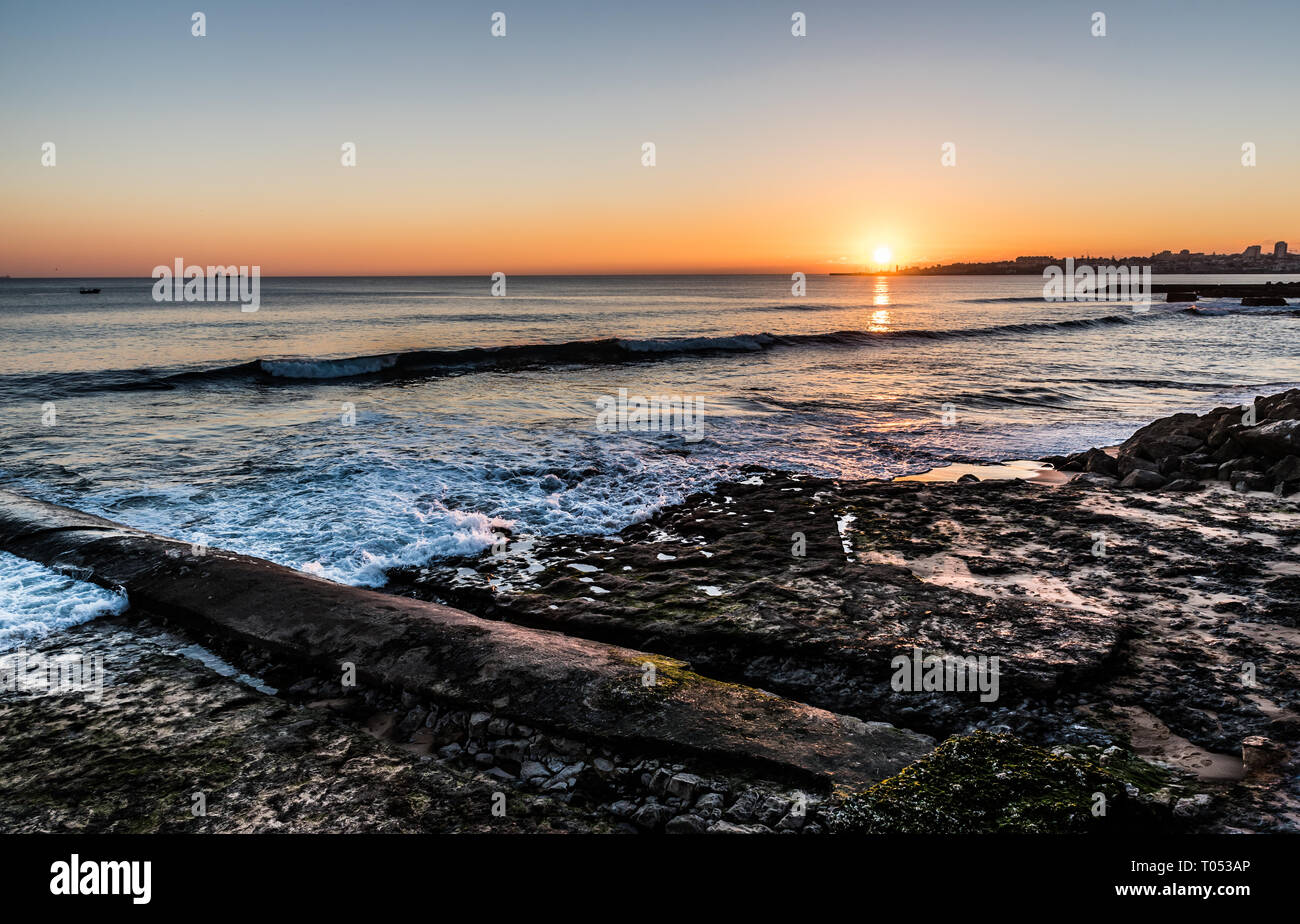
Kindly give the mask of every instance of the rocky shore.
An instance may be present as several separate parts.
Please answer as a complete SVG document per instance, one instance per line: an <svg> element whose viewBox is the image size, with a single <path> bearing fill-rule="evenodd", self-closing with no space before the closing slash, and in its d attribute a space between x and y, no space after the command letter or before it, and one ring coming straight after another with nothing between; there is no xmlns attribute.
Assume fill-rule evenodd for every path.
<svg viewBox="0 0 1300 924"><path fill-rule="evenodd" d="M1176 415L1146 426L1121 446L1046 461L1077 476L1062 485L1018 480L849 482L757 470L610 537L509 538L482 556L392 574L386 594L340 587L248 558L189 547L13 495L0 497L0 547L126 590L133 609L47 641L47 651L98 650L110 667L105 702L0 692L0 828L7 830L271 830L799 832L1107 831L1300 831L1300 670L1299 390L1200 415ZM898 682L902 664L995 664L996 688ZM194 789L208 793L209 816L190 812Z"/></svg>

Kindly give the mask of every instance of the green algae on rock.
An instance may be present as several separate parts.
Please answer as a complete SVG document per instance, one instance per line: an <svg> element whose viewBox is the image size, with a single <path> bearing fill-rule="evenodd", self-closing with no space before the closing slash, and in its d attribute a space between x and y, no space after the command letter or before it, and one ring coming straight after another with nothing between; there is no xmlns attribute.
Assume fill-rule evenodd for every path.
<svg viewBox="0 0 1300 924"><path fill-rule="evenodd" d="M841 833L1079 833L1169 829L1174 825L1169 807L1151 799L1134 798L1143 786L1160 779L1161 771L1147 765L1110 768L1061 750L1049 751L1024 743L1013 736L983 732L949 738L931 754L862 793L850 797L829 813L832 830Z"/></svg>

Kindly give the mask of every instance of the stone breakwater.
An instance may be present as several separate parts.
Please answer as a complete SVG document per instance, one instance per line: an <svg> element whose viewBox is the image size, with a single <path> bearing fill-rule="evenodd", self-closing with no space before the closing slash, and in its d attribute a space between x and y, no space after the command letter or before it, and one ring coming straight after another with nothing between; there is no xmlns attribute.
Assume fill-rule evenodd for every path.
<svg viewBox="0 0 1300 924"><path fill-rule="evenodd" d="M1093 479L1114 479L1122 487L1143 490L1196 491L1209 481L1222 481L1238 491L1272 491L1283 498L1300 493L1300 388L1258 399L1246 407L1221 407L1203 415L1184 413L1161 419L1139 430L1121 445L1115 455L1097 448L1066 456L1056 456L1043 459L1064 471L1086 473Z"/></svg>
<svg viewBox="0 0 1300 924"><path fill-rule="evenodd" d="M346 588L224 551L195 556L190 547L16 495L0 495L0 547L127 590L133 609L46 642L48 648L98 647L109 665L108 707L0 693L0 826L22 830L469 830L710 832L1156 830L1295 831L1300 824L1296 755L1300 739L1300 511L1293 497L1198 477L1199 490L1140 490L1093 470L1062 486L1018 482L848 482L758 471L614 535L508 542L503 552L393 574L386 593ZM1061 467L1119 464L1171 476L1203 453L1253 451L1258 474L1278 473L1297 392L1257 400L1253 422L1235 408L1156 421L1112 454L1098 449L1061 460ZM998 698L890 684L895 659L917 653L999 658ZM185 654L196 641L279 691L273 694L220 677ZM204 766L220 815L194 820L182 796ZM342 663L355 665L358 684L343 681ZM84 786L74 770L97 767ZM1093 814L1098 791L1111 810ZM312 783L297 787L297 763ZM222 743L205 758L204 738Z"/></svg>

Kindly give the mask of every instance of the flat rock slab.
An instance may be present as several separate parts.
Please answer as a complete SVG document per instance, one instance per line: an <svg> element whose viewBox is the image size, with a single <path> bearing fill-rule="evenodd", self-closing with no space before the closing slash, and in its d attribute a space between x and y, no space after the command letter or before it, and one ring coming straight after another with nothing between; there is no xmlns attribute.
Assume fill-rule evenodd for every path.
<svg viewBox="0 0 1300 924"><path fill-rule="evenodd" d="M278 657L299 661L336 676L353 664L360 683L427 696L468 707L484 706L518 721L601 740L697 753L724 762L761 766L826 786L860 787L888 776L934 747L932 738L888 725L849 718L745 686L717 682L692 672L684 662L604 643L481 618L445 606L336 584L253 558L219 550L200 550L70 509L0 491L0 549L124 590L133 605L208 633L257 645Z"/></svg>
<svg viewBox="0 0 1300 924"><path fill-rule="evenodd" d="M1102 740L1075 725L1088 720L1079 707L1113 700L1156 707L1162 721L1203 748L1230 754L1252 733L1293 741L1300 739L1300 685L1293 665L1300 646L1300 511L1294 500L1215 487L1196 493L1136 494L1085 481L1055 487L1007 480L976 483L847 482L765 473L696 497L614 537L560 537L534 542L524 555L486 555L474 561L477 578L451 567L396 577L393 589L438 597L484 614L687 657L702 672L773 690L832 710L878 717L940 736L998 724L1051 744ZM999 702L987 706L972 694L918 694L891 690L892 658L912 652L1000 657ZM1254 688L1239 682L1247 664L1256 672ZM803 556L791 554L795 535L804 538Z"/></svg>
<svg viewBox="0 0 1300 924"><path fill-rule="evenodd" d="M920 696L894 691L895 658L922 655L999 658L999 702L1015 701L1088 683L1114 658L1127 627L1124 616L1049 595L990 595L974 584L933 579L943 557L981 544L940 528L954 516L947 497L968 502L972 530L1016 530L1013 489L1027 496L1050 489L1024 485L994 493L961 491L985 486L869 482L843 483L769 473L750 482L725 484L713 495L700 495L612 538L572 537L539 541L525 558L486 555L475 562L482 580L469 582L455 567L394 579L393 590L434 595L487 615L664 652L690 661L705 673L773 690L830 709L872 717L907 708L928 732L953 733L988 711L973 692ZM965 559L952 558L954 571Z"/></svg>

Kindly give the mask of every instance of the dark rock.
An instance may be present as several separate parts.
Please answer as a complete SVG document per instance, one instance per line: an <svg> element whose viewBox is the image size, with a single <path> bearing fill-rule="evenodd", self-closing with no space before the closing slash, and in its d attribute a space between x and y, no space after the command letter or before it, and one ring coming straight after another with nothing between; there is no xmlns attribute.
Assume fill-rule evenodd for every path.
<svg viewBox="0 0 1300 924"><path fill-rule="evenodd" d="M1289 455L1284 457L1268 469L1267 473L1278 482L1300 480L1300 456L1294 455Z"/></svg>
<svg viewBox="0 0 1300 924"><path fill-rule="evenodd" d="M1242 741L1242 751L1243 763L1248 777L1255 777L1276 773L1291 757L1287 746L1263 736L1249 736Z"/></svg>
<svg viewBox="0 0 1300 924"><path fill-rule="evenodd" d="M1222 463L1237 458L1248 456L1249 452L1237 438L1234 433L1211 453L1211 460L1218 463Z"/></svg>
<svg viewBox="0 0 1300 924"><path fill-rule="evenodd" d="M613 803L609 806L610 813L619 818L630 818L637 810L637 804L629 800L620 800Z"/></svg>
<svg viewBox="0 0 1300 924"><path fill-rule="evenodd" d="M744 791L740 796L724 813L725 818L730 821L740 823L746 823L752 821L764 799L764 795L761 791L754 789Z"/></svg>
<svg viewBox="0 0 1300 924"><path fill-rule="evenodd" d="M1178 491L1187 492L1203 490L1204 486L1196 480L1190 479L1176 479L1167 483L1162 489L1166 491Z"/></svg>
<svg viewBox="0 0 1300 924"><path fill-rule="evenodd" d="M1165 478L1155 472L1139 469L1134 469L1120 483L1120 488L1131 488L1139 490L1151 490L1159 488L1165 484Z"/></svg>
<svg viewBox="0 0 1300 924"><path fill-rule="evenodd" d="M1135 471L1141 470L1159 474L1159 464L1155 461L1138 454L1135 450L1122 449L1116 460L1116 467L1120 477L1125 477Z"/></svg>
<svg viewBox="0 0 1300 924"><path fill-rule="evenodd" d="M1237 437L1249 450L1266 458L1300 454L1300 419L1287 419L1274 421L1244 430Z"/></svg>
<svg viewBox="0 0 1300 924"><path fill-rule="evenodd" d="M719 793L711 792L703 795L698 798L695 805L696 812L714 816L720 815L725 806L724 797Z"/></svg>
<svg viewBox="0 0 1300 924"><path fill-rule="evenodd" d="M1252 470L1260 465L1259 460L1253 457L1241 457L1232 459L1223 463L1219 467L1217 477L1221 480L1230 481L1234 472Z"/></svg>
<svg viewBox="0 0 1300 924"><path fill-rule="evenodd" d="M770 829L765 826L757 824L735 824L725 821L717 821L708 826L707 833L712 834L762 834L771 833Z"/></svg>
<svg viewBox="0 0 1300 924"><path fill-rule="evenodd" d="M665 831L669 834L705 834L709 827L704 820L692 814L686 814L675 817L666 824Z"/></svg>
<svg viewBox="0 0 1300 924"><path fill-rule="evenodd" d="M648 830L657 830L666 824L673 816L673 810L666 805L655 803L648 803L637 810L631 817L631 821L639 827Z"/></svg>
<svg viewBox="0 0 1300 924"><path fill-rule="evenodd" d="M1101 487L1109 487L1117 484L1117 478L1104 475L1089 473L1083 473L1072 479L1072 483L1078 484L1091 485Z"/></svg>
<svg viewBox="0 0 1300 924"><path fill-rule="evenodd" d="M1253 471L1234 471L1230 480L1234 491L1271 491L1274 483L1272 478L1264 473Z"/></svg>
<svg viewBox="0 0 1300 924"><path fill-rule="evenodd" d="M1191 478L1203 480L1212 480L1218 478L1219 465L1212 462L1200 463L1190 462L1185 458L1180 466L1180 472Z"/></svg>
<svg viewBox="0 0 1300 924"><path fill-rule="evenodd" d="M681 799L687 804L692 803L698 793L702 790L704 781L697 775L686 773L680 773L671 777L666 784L666 794Z"/></svg>
<svg viewBox="0 0 1300 924"><path fill-rule="evenodd" d="M1118 464L1115 458L1102 449L1092 448L1085 453L1084 466L1084 472L1111 477L1118 477L1119 473Z"/></svg>

